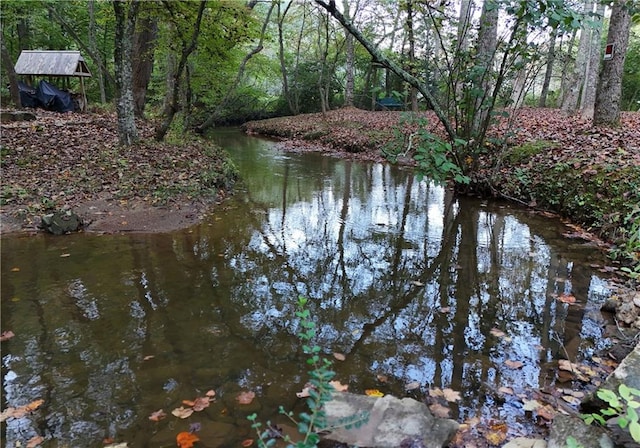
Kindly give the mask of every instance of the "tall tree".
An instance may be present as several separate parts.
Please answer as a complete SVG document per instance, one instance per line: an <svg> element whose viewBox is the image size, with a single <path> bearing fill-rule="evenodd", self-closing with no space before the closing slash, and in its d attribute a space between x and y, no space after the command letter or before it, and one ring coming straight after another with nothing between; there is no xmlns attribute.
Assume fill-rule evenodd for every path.
<svg viewBox="0 0 640 448"><path fill-rule="evenodd" d="M589 28L590 36L589 54L586 65L584 81L580 103L580 112L585 119L593 119L596 92L597 86L601 55L600 56L601 35L605 5L601 2L596 2L595 11L591 19L592 26Z"/></svg>
<svg viewBox="0 0 640 448"><path fill-rule="evenodd" d="M556 42L558 31L557 27L553 27L550 34L549 47L546 63L545 75L541 92L538 104L538 107L546 107L548 93L553 72L553 67L555 60L555 54Z"/></svg>
<svg viewBox="0 0 640 448"><path fill-rule="evenodd" d="M133 52L136 63L134 67L133 79L134 110L137 117L143 118L144 114L146 99L146 93L151 76L153 67L155 43L157 36L157 20L151 13L138 21L137 29L134 37Z"/></svg>
<svg viewBox="0 0 640 448"><path fill-rule="evenodd" d="M628 45L631 22L631 8L635 2L628 0L619 0L613 3L607 38L607 45L613 45L613 54L611 59L604 60L600 74L596 94L593 125L615 126L619 125L620 115L621 92L624 63Z"/></svg>
<svg viewBox="0 0 640 448"><path fill-rule="evenodd" d="M574 67L572 71L568 73L569 78L566 84L567 88L564 94L561 107L564 112L573 113L577 110L579 104L580 94L586 70L586 66L590 51L589 46L591 42L589 32L588 12L592 10L593 6L594 0L585 0L584 4L583 17L581 21L580 38Z"/></svg>
<svg viewBox="0 0 640 448"><path fill-rule="evenodd" d="M180 81L190 56L196 48L203 16L207 2L207 0L201 0L199 5L195 22L191 30L190 36L186 36L184 33L179 31L181 51L180 52L180 58L173 76L172 90L167 93L169 98L163 111L163 119L159 126L156 128L155 135L156 140L162 141L168 132L174 117L179 109L179 94L181 83ZM176 2L164 0L163 4L172 16L180 16L183 14L176 10L180 5Z"/></svg>
<svg viewBox="0 0 640 448"><path fill-rule="evenodd" d="M132 67L133 39L136 20L139 8L139 0L129 0L127 1L113 1L113 7L116 20L114 60L115 66L115 78L117 91L116 98L116 107L118 119L118 127L119 141L121 145L130 145L139 140L138 133L135 122L133 90L133 71Z"/></svg>
<svg viewBox="0 0 640 448"><path fill-rule="evenodd" d="M350 107L354 106L354 74L355 70L354 66L355 54L355 49L353 36L345 29L346 60L345 65L346 77L345 81L344 102L344 106ZM352 15L350 9L348 0L343 0L343 8L344 14L347 20L352 20Z"/></svg>
<svg viewBox="0 0 640 448"><path fill-rule="evenodd" d="M13 61L7 48L5 44L5 40L4 39L0 42L1 48L1 60L6 74L9 81L9 88L13 104L17 109L22 107L19 90L17 76L14 67Z"/></svg>

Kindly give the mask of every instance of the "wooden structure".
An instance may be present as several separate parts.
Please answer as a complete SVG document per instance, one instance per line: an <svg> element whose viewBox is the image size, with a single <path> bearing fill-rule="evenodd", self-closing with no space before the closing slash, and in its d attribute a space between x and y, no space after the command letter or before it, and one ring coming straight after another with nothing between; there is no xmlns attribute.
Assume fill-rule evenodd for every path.
<svg viewBox="0 0 640 448"><path fill-rule="evenodd" d="M91 77L91 74L84 60L79 51L23 50L20 55L15 65L15 74L29 77L38 76L61 77L78 77L80 81L82 99L79 104L82 111L86 110L87 103L84 82L84 77Z"/></svg>

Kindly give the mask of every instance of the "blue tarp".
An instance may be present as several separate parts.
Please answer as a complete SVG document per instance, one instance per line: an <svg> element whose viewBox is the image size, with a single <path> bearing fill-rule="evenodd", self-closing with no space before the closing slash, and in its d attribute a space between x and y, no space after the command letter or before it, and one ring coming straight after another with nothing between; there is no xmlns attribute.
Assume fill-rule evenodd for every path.
<svg viewBox="0 0 640 448"><path fill-rule="evenodd" d="M30 87L21 81L19 85L22 106L35 108L40 107L48 110L60 112L68 112L75 111L74 102L70 93L61 90L42 79L35 89Z"/></svg>

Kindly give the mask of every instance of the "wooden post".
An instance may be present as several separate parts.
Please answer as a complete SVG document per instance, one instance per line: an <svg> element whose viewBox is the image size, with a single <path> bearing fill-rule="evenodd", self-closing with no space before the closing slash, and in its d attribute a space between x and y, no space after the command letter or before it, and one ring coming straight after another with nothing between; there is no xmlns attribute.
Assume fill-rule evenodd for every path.
<svg viewBox="0 0 640 448"><path fill-rule="evenodd" d="M81 113L82 112L86 112L87 106L87 102L85 88L83 78L84 77L80 76L80 80L82 96L82 102L80 106Z"/></svg>

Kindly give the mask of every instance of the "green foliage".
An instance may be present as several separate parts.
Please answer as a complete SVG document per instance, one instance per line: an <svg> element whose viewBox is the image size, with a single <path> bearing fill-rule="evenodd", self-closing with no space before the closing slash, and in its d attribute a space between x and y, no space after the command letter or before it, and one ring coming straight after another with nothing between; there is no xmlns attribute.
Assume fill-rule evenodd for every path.
<svg viewBox="0 0 640 448"><path fill-rule="evenodd" d="M287 411L280 405L279 412L295 424L302 439L294 442L288 435L283 436L288 448L316 448L320 440L320 432L329 430L324 409L324 405L331 400L332 394L335 390L330 383L335 374L331 369L331 361L320 356L321 347L312 343L316 336L316 325L312 319L311 313L307 306L308 299L299 295L297 302L297 309L295 313L299 319L301 331L297 334L302 343L303 352L310 357L305 362L313 368L309 373L308 389L309 395L306 401L309 412L302 412L295 416L293 412ZM276 442L274 435L281 436L280 432L273 427L269 421L266 425L266 430L262 431L262 424L258 421L255 413L247 417L258 436L258 446L262 448L275 446ZM356 415L341 422L344 427L357 426L365 422L368 416Z"/></svg>
<svg viewBox="0 0 640 448"><path fill-rule="evenodd" d="M607 389L599 389L596 395L610 407L601 410L597 413L584 414L582 417L587 424L591 424L595 422L604 426L608 421L613 420L622 430L626 429L629 433L635 442L640 442L640 425L638 411L640 407L640 390L626 386L625 384L619 384L618 393Z"/></svg>
<svg viewBox="0 0 640 448"><path fill-rule="evenodd" d="M566 447L569 448L582 448L582 445L578 443L576 439L572 436L569 436L566 440Z"/></svg>
<svg viewBox="0 0 640 448"><path fill-rule="evenodd" d="M621 109L624 110L636 111L640 110L640 26L636 25L632 29L629 39L629 43L626 54L622 80L622 86Z"/></svg>
<svg viewBox="0 0 640 448"><path fill-rule="evenodd" d="M510 163L514 165L522 163L531 157L539 153L553 149L556 145L552 142L545 140L535 140L510 148L507 153L505 159Z"/></svg>
<svg viewBox="0 0 640 448"><path fill-rule="evenodd" d="M623 226L621 226L621 244L610 252L612 258L621 260L629 265L621 268L629 277L635 280L640 279L640 206L636 205L624 218Z"/></svg>
<svg viewBox="0 0 640 448"><path fill-rule="evenodd" d="M411 155L417 164L417 176L420 181L425 177L439 184L443 184L451 180L457 183L466 184L470 183L470 178L465 175L456 157L456 153L451 143L445 141L428 130L428 120L423 117L417 117L412 114L405 114L398 127L394 129L394 137L391 142L383 147L382 151L386 158L393 163L397 162L398 158ZM464 147L465 142L461 140L455 140L453 144L457 148Z"/></svg>

